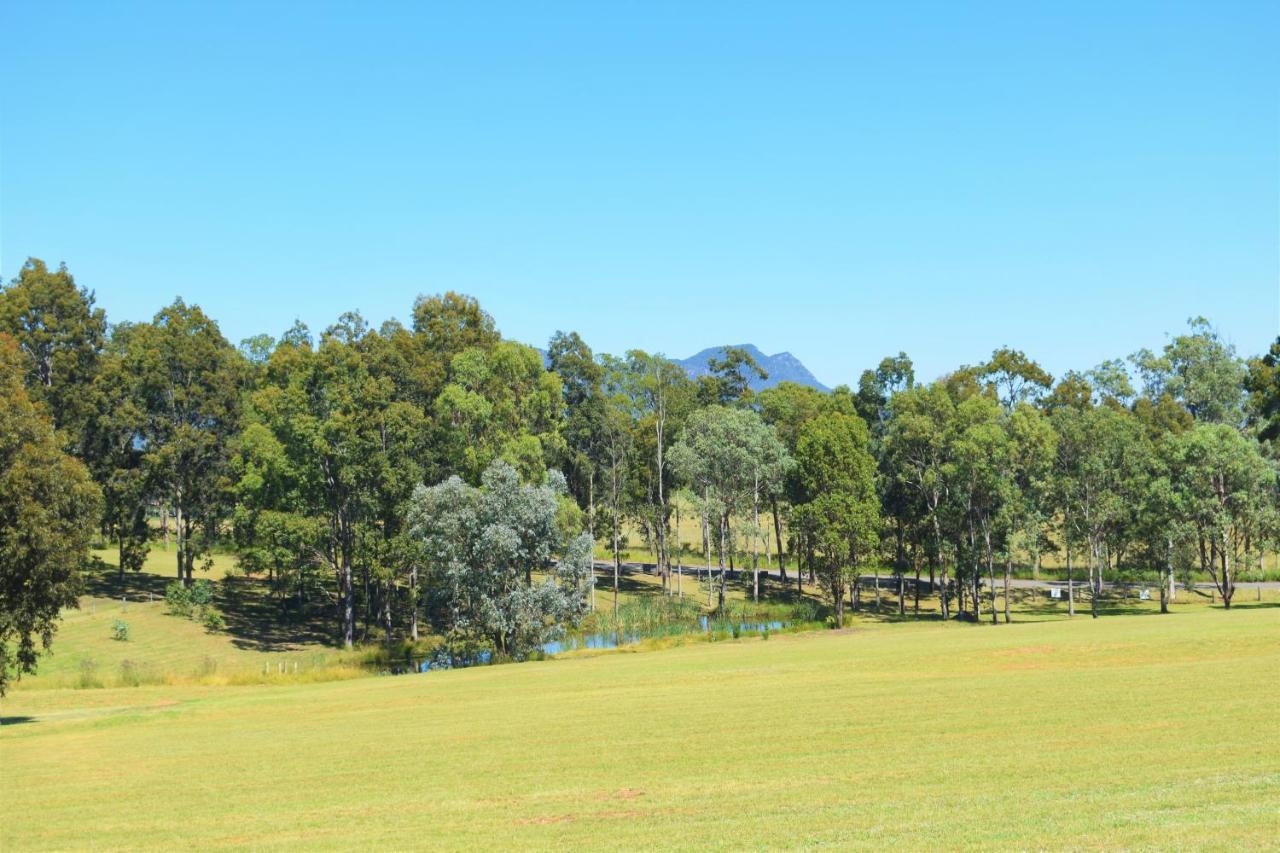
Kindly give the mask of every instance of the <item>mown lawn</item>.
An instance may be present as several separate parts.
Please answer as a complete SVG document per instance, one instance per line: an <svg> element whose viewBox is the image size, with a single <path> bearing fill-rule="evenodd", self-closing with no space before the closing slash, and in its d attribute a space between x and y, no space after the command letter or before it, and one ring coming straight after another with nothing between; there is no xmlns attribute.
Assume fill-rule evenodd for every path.
<svg viewBox="0 0 1280 853"><path fill-rule="evenodd" d="M281 686L15 691L0 707L8 722L0 732L3 797L1 848L293 846L312 848L731 848L784 846L1235 849L1273 845L1280 836L1280 749L1275 713L1280 700L1280 608L1244 605L1230 612L1204 606L1175 613L991 626L919 623L840 633L822 632L401 677Z"/></svg>

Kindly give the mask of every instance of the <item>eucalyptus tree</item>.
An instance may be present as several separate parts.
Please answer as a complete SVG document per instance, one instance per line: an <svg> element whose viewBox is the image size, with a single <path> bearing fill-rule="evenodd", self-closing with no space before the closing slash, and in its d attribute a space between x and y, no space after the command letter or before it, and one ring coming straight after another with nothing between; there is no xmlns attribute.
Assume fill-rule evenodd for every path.
<svg viewBox="0 0 1280 853"><path fill-rule="evenodd" d="M1280 337L1276 338L1265 355L1249 360L1246 384L1249 395L1248 419L1262 442L1274 443L1280 438Z"/></svg>
<svg viewBox="0 0 1280 853"><path fill-rule="evenodd" d="M128 323L115 324L100 360L89 395L93 409L89 419L87 460L93 474L103 489L103 529L107 536L116 541L118 549L117 565L121 574L142 569L150 547L147 515L150 499L155 489L147 468L145 436L148 416L144 400L138 392L136 378L129 372L127 358L130 348L130 338L137 327Z"/></svg>
<svg viewBox="0 0 1280 853"><path fill-rule="evenodd" d="M1097 603L1101 593L1104 547L1126 533L1126 527L1135 523L1134 514L1140 505L1150 470L1150 443L1139 421L1129 412L1108 405L1081 409L1064 409L1054 414L1054 423L1059 437L1056 472L1059 505L1064 521L1064 534L1069 549L1073 540L1086 544L1091 595L1091 615L1098 617ZM1069 573L1069 586L1074 584Z"/></svg>
<svg viewBox="0 0 1280 853"><path fill-rule="evenodd" d="M966 569L966 578L971 583L973 614L975 619L979 618L981 573L978 559L985 561L989 584L992 623L998 622L994 570L995 537L1005 534L1004 515L1011 496L1012 485L1009 439L1002 424L1000 407L993 398L977 393L957 404L947 440L950 447L951 458L945 475L952 485L951 492L962 526L970 562Z"/></svg>
<svg viewBox="0 0 1280 853"><path fill-rule="evenodd" d="M1276 469L1261 453L1257 444L1239 431L1225 424L1201 424L1173 438L1168 444L1172 489L1178 511L1192 528L1199 554L1201 571L1211 578L1226 608L1231 606L1241 565L1247 561L1251 552L1274 534L1276 522Z"/></svg>
<svg viewBox="0 0 1280 853"><path fill-rule="evenodd" d="M1003 347L992 352L990 360L976 369L975 375L991 388L1006 412L1011 412L1019 402L1035 402L1052 387L1053 379L1051 375L1021 351Z"/></svg>
<svg viewBox="0 0 1280 853"><path fill-rule="evenodd" d="M528 478L539 478L546 470L548 460L564 455L560 429L563 395L560 376L543 368L541 355L531 347L503 340L489 348L473 347L462 350L450 361L449 380L434 402L437 443L445 470L454 471L473 483L494 459L503 458Z"/></svg>
<svg viewBox="0 0 1280 853"><path fill-rule="evenodd" d="M29 258L12 282L0 288L0 332L9 334L17 345L21 356L16 367L22 375L31 398L47 407L53 423L66 447L82 459L90 459L87 430L92 411L92 396L89 391L94 381L100 356L107 338L107 323L103 309L95 307L95 293L77 285L65 265L51 271L41 259Z"/></svg>
<svg viewBox="0 0 1280 853"><path fill-rule="evenodd" d="M794 457L801 427L833 406L837 398L822 393L811 387L785 381L757 393L755 401L764 421L772 426L788 453ZM783 535L782 521L786 504L781 501L799 502L800 486L794 466L781 486L768 496L777 546L781 579L787 580L786 561L787 552ZM797 576L798 592L801 588L801 568L797 559Z"/></svg>
<svg viewBox="0 0 1280 853"><path fill-rule="evenodd" d="M500 653L520 659L563 632L565 625L575 625L586 612L586 583L592 564L592 540L586 533L573 538L557 562L551 559L565 541L557 523L558 497L565 489L564 478L552 470L542 486L522 485L515 469L500 459L483 472L479 489L455 477L433 487L420 486L413 495L408 518L409 529L441 582L448 616L447 634L450 645L487 644Z"/></svg>
<svg viewBox="0 0 1280 853"><path fill-rule="evenodd" d="M626 356L626 391L632 402L633 416L640 428L650 432L652 452L647 467L648 494L652 528L655 534L657 568L666 589L670 591L670 558L668 550L670 515L668 496L672 486L672 473L667 458L676 431L693 404L694 386L681 366L659 354L651 355L639 350L632 350Z"/></svg>
<svg viewBox="0 0 1280 853"><path fill-rule="evenodd" d="M600 426L602 440L604 472L607 480L607 498L610 516L613 563L613 609L616 616L618 610L621 554L621 533L631 472L633 446L635 442L635 425L632 405L627 393L627 367L625 361L605 354L602 358L604 373L602 388L603 409Z"/></svg>
<svg viewBox="0 0 1280 853"><path fill-rule="evenodd" d="M1185 406L1197 421L1239 425L1243 418L1244 393L1247 370L1232 345L1225 341L1204 317L1188 320L1188 333L1173 337L1158 355L1144 348L1130 357L1144 383L1146 395L1152 400L1158 400L1166 393Z"/></svg>
<svg viewBox="0 0 1280 853"><path fill-rule="evenodd" d="M235 477L236 506L232 518L239 565L249 573L265 575L269 592L283 610L291 598L298 610L305 606L310 591L318 585L316 574L320 561L317 557L324 539L323 521L311 514L306 491L305 459L292 456L283 439L274 432L269 413L272 406L259 396L250 402L247 417L249 421L238 440L233 465Z"/></svg>
<svg viewBox="0 0 1280 853"><path fill-rule="evenodd" d="M788 463L787 453L774 432L754 410L713 405L696 411L690 415L680 439L671 452L672 464L692 490L702 495L703 510L709 525L712 520L709 515L714 511L718 538L718 555L720 579L718 597L719 606L723 607L725 595L726 559L734 545L734 531L731 520L751 507L756 522L763 488L780 477Z"/></svg>
<svg viewBox="0 0 1280 853"><path fill-rule="evenodd" d="M24 360L14 339L0 332L0 697L12 680L34 671L40 651L50 648L62 609L77 606L81 570L87 562L91 532L98 510L99 492L82 463L59 448L51 421L30 398L21 381Z"/></svg>
<svg viewBox="0 0 1280 853"><path fill-rule="evenodd" d="M944 554L943 516L951 499L951 473L954 453L953 444L950 440L951 426L956 416L956 405L946 385L940 382L916 387L894 396L890 402L890 414L885 440L885 453L895 477L918 501L925 524L931 533L926 545L931 586L935 586L935 568L938 573L940 610L944 620L950 616L947 570Z"/></svg>
<svg viewBox="0 0 1280 853"><path fill-rule="evenodd" d="M881 539L892 548L887 552L897 583L898 610L905 613L905 590L906 541L914 519L913 512L917 505L912 494L892 472L884 440L890 414L889 403L894 395L914 387L914 370L910 358L902 351L896 356L883 358L875 370L865 370L860 377L858 391L852 398L858 414L868 425L870 436L870 451L877 462L879 474L877 481L886 533ZM878 572L876 578L876 607L880 607L880 586Z"/></svg>
<svg viewBox="0 0 1280 853"><path fill-rule="evenodd" d="M143 462L158 498L173 510L177 537L177 575L185 584L191 584L195 562L208 554L231 507L230 461L232 441L241 427L243 358L220 333L217 324L196 306L178 300L155 315L154 321L131 328L124 348L122 372L132 384L130 390L144 414L144 425L139 440L146 449Z"/></svg>
<svg viewBox="0 0 1280 853"><path fill-rule="evenodd" d="M796 451L796 469L806 499L794 512L795 522L811 540L825 586L833 604L836 627L843 627L844 603L851 575L855 578L860 564L875 551L879 522L879 507L875 490L875 462L868 450L869 436L866 424L857 415L836 413L807 423L801 428Z"/></svg>
<svg viewBox="0 0 1280 853"><path fill-rule="evenodd" d="M309 548L312 559L332 572L337 592L335 599L340 639L349 648L355 641L357 572L363 580L366 632L372 615L371 586L375 579L386 549L383 522L395 492L403 456L406 411L397 404L393 379L378 373L371 331L358 314L348 313L325 331L314 349L307 341L280 344L266 365L261 385L249 400L250 428L241 442L240 484L241 520L263 519L263 511L273 511L271 535L300 546L309 529L298 522L302 518L319 519L318 538ZM253 473L271 478L259 486L245 476ZM299 577L306 575L306 561L290 566ZM262 530L249 530L245 535L257 536Z"/></svg>
<svg viewBox="0 0 1280 853"><path fill-rule="evenodd" d="M896 393L909 390L916 384L913 363L904 351L896 355L883 358L875 370L866 370L860 375L855 401L857 412L868 425L874 439L884 434L889 412L888 403Z"/></svg>
<svg viewBox="0 0 1280 853"><path fill-rule="evenodd" d="M467 349L489 350L502 340L493 319L473 297L450 291L443 294L417 297L412 310L410 369L414 386L419 392L418 403L426 410L449 382L454 358Z"/></svg>
<svg viewBox="0 0 1280 853"><path fill-rule="evenodd" d="M1030 538L1032 565L1038 567L1042 529L1049 523L1052 512L1051 481L1057 450L1058 437L1049 420L1040 410L1026 403L1019 403L1003 423L1008 437L1007 470L1006 475L1010 486L1009 497L1005 505L1006 520L1009 532L1006 538L1004 588L1004 614L1006 623L1010 622L1009 595L1013 561L1013 532L1021 531Z"/></svg>
<svg viewBox="0 0 1280 853"><path fill-rule="evenodd" d="M749 404L755 398L750 384L753 379L768 380L768 373L758 363L747 349L740 347L724 347L720 355L711 357L708 362L708 373L697 379L698 399L702 405L741 406Z"/></svg>
<svg viewBox="0 0 1280 853"><path fill-rule="evenodd" d="M561 378L564 408L563 433L566 447L564 470L570 491L587 512L587 530L594 535L597 478L602 465L602 420L604 413L604 400L601 387L604 371L589 347L576 332L558 332L551 338L548 348L548 366Z"/></svg>

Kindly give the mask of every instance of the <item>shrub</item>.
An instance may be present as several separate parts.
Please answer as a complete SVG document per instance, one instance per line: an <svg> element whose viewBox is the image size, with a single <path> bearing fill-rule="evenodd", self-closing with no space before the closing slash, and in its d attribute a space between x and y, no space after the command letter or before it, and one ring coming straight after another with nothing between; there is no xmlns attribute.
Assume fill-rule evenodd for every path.
<svg viewBox="0 0 1280 853"><path fill-rule="evenodd" d="M127 622L121 619L117 618L113 620L111 628L112 632L112 639L118 641L128 641L130 638L130 630Z"/></svg>
<svg viewBox="0 0 1280 853"><path fill-rule="evenodd" d="M193 611L194 605L191 590L179 581L173 581L168 584L165 591L165 602L170 612L176 615L189 617Z"/></svg>
<svg viewBox="0 0 1280 853"><path fill-rule="evenodd" d="M200 607L208 606L212 603L213 597L213 587L210 581L206 579L195 580L190 588L190 599L193 605Z"/></svg>
<svg viewBox="0 0 1280 853"><path fill-rule="evenodd" d="M207 631L224 631L226 628L226 623L222 614L218 611L212 608L207 608L203 615L202 622Z"/></svg>

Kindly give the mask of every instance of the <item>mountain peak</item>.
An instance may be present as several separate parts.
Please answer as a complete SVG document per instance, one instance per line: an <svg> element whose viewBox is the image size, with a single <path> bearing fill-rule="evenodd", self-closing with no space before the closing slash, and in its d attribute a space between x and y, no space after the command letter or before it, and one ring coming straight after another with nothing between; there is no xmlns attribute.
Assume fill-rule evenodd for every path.
<svg viewBox="0 0 1280 853"><path fill-rule="evenodd" d="M752 377L749 383L754 392L788 381L826 391L830 390L816 378L798 358L786 351L770 355L766 354L752 343L722 345L705 349L688 358L676 361L694 378L709 374L709 360L723 357L725 350L731 347L742 349L752 356L768 375L767 381Z"/></svg>

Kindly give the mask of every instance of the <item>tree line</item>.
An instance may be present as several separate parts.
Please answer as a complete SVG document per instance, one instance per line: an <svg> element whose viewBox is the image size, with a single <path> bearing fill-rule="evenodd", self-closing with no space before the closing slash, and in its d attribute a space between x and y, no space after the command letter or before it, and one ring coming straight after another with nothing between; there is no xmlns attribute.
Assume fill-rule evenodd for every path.
<svg viewBox="0 0 1280 853"><path fill-rule="evenodd" d="M1277 539L1276 439L1280 432L1280 337L1263 356L1245 361L1201 318L1157 352L1145 350L1055 379L1019 350L997 349L988 360L919 384L909 357L899 352L830 394L786 382L755 394L750 379L766 374L747 352L728 348L697 381L664 356L634 350L619 356L595 353L576 332L555 334L545 354L504 338L475 299L454 293L417 298L407 325L392 319L375 328L353 312L316 334L303 325L231 344L201 308L177 299L145 323L111 322L67 270L32 259L0 292L0 354L5 368L5 478L41 477L57 498L37 507L40 488L5 484L3 522L5 670L20 669L34 654L32 637L49 637L57 609L74 600L75 566L86 555L88 531L112 542L121 573L140 570L160 528L175 544L175 577L189 584L217 547L234 550L242 568L260 578L283 616L318 604L331 610L340 642L419 633L420 621L512 651L533 642L539 624L575 619L592 600L591 541L612 551L615 590L628 526L650 543L666 590L671 591L673 563L692 550L720 569L711 604L724 601L726 569L746 561L758 596L761 567L818 579L841 625L847 600L856 607L862 568L888 566L899 584L898 607L906 611L905 581L938 597L943 616L1000 619L997 587L1049 550L1063 550L1070 580L1096 592L1113 566L1140 566L1158 578L1163 603L1178 572L1208 578L1229 607L1240 572L1254 568ZM47 567L48 596L27 613L16 564ZM679 542L682 507L699 521L698 542ZM34 556L34 539L62 543Z"/></svg>

